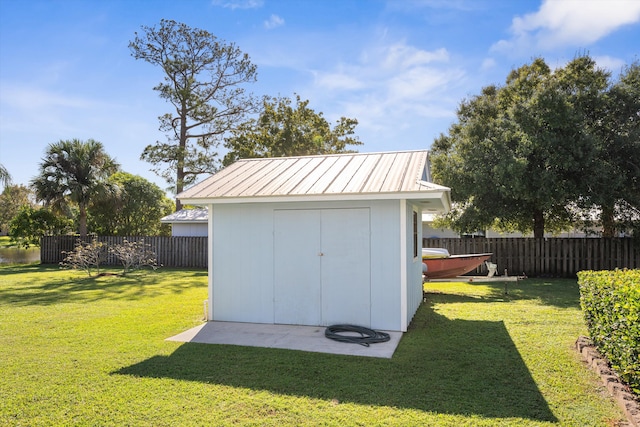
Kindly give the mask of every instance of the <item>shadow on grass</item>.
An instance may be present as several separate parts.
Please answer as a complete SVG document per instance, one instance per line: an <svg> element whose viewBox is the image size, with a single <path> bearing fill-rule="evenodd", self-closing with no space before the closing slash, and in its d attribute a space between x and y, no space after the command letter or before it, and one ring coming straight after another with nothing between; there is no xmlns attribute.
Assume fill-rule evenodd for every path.
<svg viewBox="0 0 640 427"><path fill-rule="evenodd" d="M207 272L198 270L179 270L179 281L172 281L170 277L171 270L150 271L146 270L131 272L124 276L118 275L121 271L114 269L103 269L108 275L88 277L86 273L67 271L68 274L60 275L60 268L56 266L26 265L1 267L0 275L9 275L24 274L26 283L29 279L28 274L34 273L34 277L43 278L43 273L52 272L43 283L35 282L25 286L12 287L0 285L0 305L9 304L21 306L38 305L46 306L61 303L67 303L80 302L87 303L104 299L118 299L133 300L152 297L165 293L178 293L191 288L196 284L206 285Z"/></svg>
<svg viewBox="0 0 640 427"><path fill-rule="evenodd" d="M487 302L487 300L496 301L533 300L538 300L544 305L552 306L562 308L580 308L579 296L579 288L576 280L572 279L556 279L548 280L536 278L530 278L514 282L487 282L467 283L465 286L472 288L476 286L483 289L475 293L471 292L476 298L468 301ZM446 285L438 284L439 291L434 292L441 293L445 292L450 295L446 290ZM425 285L427 292L431 292L428 281ZM465 295L469 295L466 290Z"/></svg>
<svg viewBox="0 0 640 427"><path fill-rule="evenodd" d="M0 265L0 276L19 275L19 274L32 273L44 272L51 271L59 271L59 266L44 265L34 262L35 263L15 264L10 264Z"/></svg>
<svg viewBox="0 0 640 427"><path fill-rule="evenodd" d="M368 405L379 405L450 414L473 415L497 418L522 418L540 421L557 421L539 390L502 322L451 320L436 313L428 304L423 304L418 311L410 329L404 336L392 360L240 346L186 343L169 356L155 356L136 364L121 369L113 373L138 377L167 378L270 391L276 393Z"/></svg>

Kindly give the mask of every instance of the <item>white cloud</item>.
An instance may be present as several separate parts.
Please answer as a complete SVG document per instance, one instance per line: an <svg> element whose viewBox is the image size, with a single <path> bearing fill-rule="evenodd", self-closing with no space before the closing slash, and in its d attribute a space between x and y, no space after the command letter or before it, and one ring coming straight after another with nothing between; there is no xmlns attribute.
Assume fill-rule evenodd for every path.
<svg viewBox="0 0 640 427"><path fill-rule="evenodd" d="M458 67L449 65L450 53L444 48L428 51L400 42L365 49L353 62L340 64L328 69L314 71L314 86L308 95L316 102L332 107L328 110L334 113L330 119L336 119L341 116L358 118L359 123L357 134L375 134L377 139L387 139L391 141L399 137L399 132L412 132L431 121L454 117L459 94L455 93L460 87L466 76L464 71Z"/></svg>
<svg viewBox="0 0 640 427"><path fill-rule="evenodd" d="M530 52L531 48L549 50L558 47L575 45L584 47L604 37L622 27L640 21L640 1L632 0L585 1L581 0L545 0L537 12L514 17L510 30L514 36L510 39L497 41L490 50L507 52L511 51L520 52Z"/></svg>
<svg viewBox="0 0 640 427"><path fill-rule="evenodd" d="M285 22L284 19L277 15L273 14L272 14L269 19L264 22L264 27L269 30L272 29L282 26Z"/></svg>
<svg viewBox="0 0 640 427"><path fill-rule="evenodd" d="M623 69L627 63L621 59L608 56L597 56L592 58L596 63L598 67L603 68L611 72L613 77L616 77Z"/></svg>
<svg viewBox="0 0 640 427"><path fill-rule="evenodd" d="M89 108L94 102L78 97L62 95L52 92L33 87L22 87L14 85L2 84L0 94L0 102L12 108L27 110L53 109L60 108Z"/></svg>
<svg viewBox="0 0 640 427"><path fill-rule="evenodd" d="M335 91L340 90L352 91L361 89L365 87L365 83L356 76L343 70L323 73L318 72L314 72L315 78L315 84L329 90Z"/></svg>
<svg viewBox="0 0 640 427"><path fill-rule="evenodd" d="M233 10L238 9L250 9L259 8L263 6L263 0L212 0L213 5L231 9Z"/></svg>
<svg viewBox="0 0 640 427"><path fill-rule="evenodd" d="M495 68L497 65L495 59L491 58L485 58L482 63L481 66L481 70L485 71L488 70Z"/></svg>
<svg viewBox="0 0 640 427"><path fill-rule="evenodd" d="M386 68L399 69L403 69L426 64L433 62L447 62L449 59L449 55L446 49L442 48L434 51L426 51L410 46L408 46L403 43L399 43L386 48L386 57L381 65Z"/></svg>
<svg viewBox="0 0 640 427"><path fill-rule="evenodd" d="M438 93L442 91L452 80L456 80L462 77L462 73L458 70L440 69L424 67L416 67L404 71L390 79L387 86L388 94L388 98L396 100L400 103L412 100L420 102L429 99L430 94Z"/></svg>

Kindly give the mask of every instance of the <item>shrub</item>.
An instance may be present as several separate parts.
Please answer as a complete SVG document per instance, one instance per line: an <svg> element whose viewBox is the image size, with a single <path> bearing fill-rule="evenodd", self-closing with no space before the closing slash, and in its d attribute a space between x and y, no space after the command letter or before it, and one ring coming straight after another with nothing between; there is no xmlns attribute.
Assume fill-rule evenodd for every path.
<svg viewBox="0 0 640 427"><path fill-rule="evenodd" d="M135 269L139 269L145 266L150 267L154 269L158 268L157 263L156 255L149 244L145 244L143 239L136 242L130 242L125 239L123 243L115 245L108 250L120 261L123 266L123 274L124 274Z"/></svg>
<svg viewBox="0 0 640 427"><path fill-rule="evenodd" d="M106 260L107 254L105 245L94 238L91 243L84 243L82 240L78 239L73 251L67 252L63 252L66 256L64 260L60 263L61 267L65 268L80 269L85 270L90 278L92 275L92 269L95 269L98 274L100 273L100 264Z"/></svg>
<svg viewBox="0 0 640 427"><path fill-rule="evenodd" d="M613 369L617 372L621 379L627 383L636 394L640 394L640 270L616 270L612 271L582 271L578 273L578 281L580 288L580 302L590 336L600 352L607 357Z"/></svg>

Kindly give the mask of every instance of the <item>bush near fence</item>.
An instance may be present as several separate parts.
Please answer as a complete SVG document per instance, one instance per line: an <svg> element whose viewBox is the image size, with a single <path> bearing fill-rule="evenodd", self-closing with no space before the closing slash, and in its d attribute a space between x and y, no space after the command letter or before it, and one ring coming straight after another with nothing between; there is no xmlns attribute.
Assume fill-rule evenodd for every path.
<svg viewBox="0 0 640 427"><path fill-rule="evenodd" d="M587 270L612 270L618 268L640 268L640 249L634 244L634 238L546 238L542 239L528 238L427 238L423 239L423 247L440 247L448 249L451 254L482 253L492 252L491 262L496 263L498 267L497 274L504 274L505 269L510 276L525 275L529 277L560 277L575 278L578 271ZM469 275L487 274L487 270L483 265Z"/></svg>
<svg viewBox="0 0 640 427"><path fill-rule="evenodd" d="M119 244L123 244L124 240L131 242L137 242L143 240L145 244L149 244L156 254L158 266L184 268L207 268L208 263L207 256L208 250L207 237L192 237L142 236L87 236L80 240L86 243L91 242L94 238L99 242L112 247ZM42 264L59 264L65 257L64 252L69 252L73 250L79 240L79 236L45 236L41 239L40 258ZM102 265L120 265L119 260L111 253Z"/></svg>
<svg viewBox="0 0 640 427"><path fill-rule="evenodd" d="M580 289L580 301L590 336L600 353L607 357L613 369L617 372L621 379L629 385L635 393L640 395L640 270L616 270L612 271L583 271L578 273L578 281Z"/></svg>

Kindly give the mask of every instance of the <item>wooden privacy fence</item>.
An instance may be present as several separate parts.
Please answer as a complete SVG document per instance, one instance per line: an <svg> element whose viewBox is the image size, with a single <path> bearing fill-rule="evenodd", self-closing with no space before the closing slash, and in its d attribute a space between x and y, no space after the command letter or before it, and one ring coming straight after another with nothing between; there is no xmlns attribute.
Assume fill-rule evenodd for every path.
<svg viewBox="0 0 640 427"><path fill-rule="evenodd" d="M491 261L498 265L498 274L504 274L505 268L509 275L515 275L565 277L574 277L577 272L583 270L611 270L617 268L640 268L640 248L636 247L632 238L547 238L543 239L525 238L440 238L436 239L423 239L423 247L443 247L453 254L493 252ZM207 268L207 237L138 237L98 236L97 240L108 245L122 244L125 239L131 242L143 239L156 252L158 264L167 267ZM78 236L44 236L41 241L41 264L57 264L64 259L63 251L72 251L78 240ZM486 274L486 268L482 266L469 274ZM104 265L114 265L119 262L111 255ZM90 242L93 237L87 237L85 241Z"/></svg>
<svg viewBox="0 0 640 427"><path fill-rule="evenodd" d="M108 246L121 244L126 240L130 242L144 240L144 244L148 244L155 253L157 258L157 264L167 267L207 268L207 237L197 237L135 236L131 237L115 236L96 236L96 240ZM78 242L78 236L45 236L41 239L40 256L41 264L57 264L65 258L64 252L72 251ZM115 265L119 264L114 256L110 255L103 265ZM93 236L83 238L83 242L92 242Z"/></svg>
<svg viewBox="0 0 640 427"><path fill-rule="evenodd" d="M640 268L640 250L631 238L546 238L542 239L526 238L423 238L423 247L439 247L446 248L452 254L479 253L493 252L490 261L498 265L497 274L504 274L505 268L512 276L525 274L531 276L574 277L577 272L583 270L609 270L627 268ZM470 274L486 274L486 267L482 266Z"/></svg>

